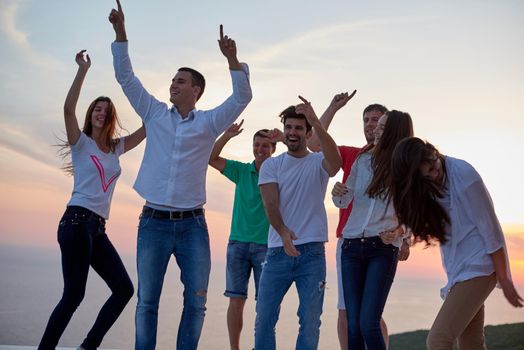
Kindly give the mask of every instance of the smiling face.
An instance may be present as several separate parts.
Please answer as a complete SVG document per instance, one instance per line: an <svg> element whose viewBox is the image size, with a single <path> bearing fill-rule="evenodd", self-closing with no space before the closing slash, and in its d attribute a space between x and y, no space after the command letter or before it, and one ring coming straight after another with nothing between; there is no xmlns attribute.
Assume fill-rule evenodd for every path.
<svg viewBox="0 0 524 350"><path fill-rule="evenodd" d="M380 117L380 118L377 123L373 133L374 135L373 145L377 145L384 131L384 130L388 117L387 112Z"/></svg>
<svg viewBox="0 0 524 350"><path fill-rule="evenodd" d="M107 118L110 118L110 103L106 101L98 101L95 105L91 114L91 124L93 128L102 129L103 129L104 126Z"/></svg>
<svg viewBox="0 0 524 350"><path fill-rule="evenodd" d="M374 132L375 129L380 118L384 113L382 111L376 110L372 110L368 112L366 112L363 116L363 121L364 133L367 143L369 144L373 143L375 137Z"/></svg>
<svg viewBox="0 0 524 350"><path fill-rule="evenodd" d="M201 89L198 85L193 85L191 73L186 71L179 71L172 80L170 88L170 100L177 108L189 106L194 106L200 94Z"/></svg>
<svg viewBox="0 0 524 350"><path fill-rule="evenodd" d="M255 162L259 164L263 162L268 158L274 153L275 149L272 144L268 138L259 136L255 136L253 142L253 154L255 158Z"/></svg>
<svg viewBox="0 0 524 350"><path fill-rule="evenodd" d="M307 132L306 119L291 118L287 118L284 125L284 134L285 142L287 146L290 153L294 153L301 152L307 150L307 139L312 132Z"/></svg>

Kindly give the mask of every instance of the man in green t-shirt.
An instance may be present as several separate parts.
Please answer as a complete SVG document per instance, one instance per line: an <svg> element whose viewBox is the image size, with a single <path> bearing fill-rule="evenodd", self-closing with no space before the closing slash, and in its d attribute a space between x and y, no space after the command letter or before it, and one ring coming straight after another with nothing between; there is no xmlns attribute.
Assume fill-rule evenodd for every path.
<svg viewBox="0 0 524 350"><path fill-rule="evenodd" d="M227 320L230 344L231 349L238 349L243 322L243 310L247 296L249 279L252 270L254 275L255 287L255 300L258 292L258 283L266 253L269 224L264 209L258 185L259 170L263 162L275 152L277 141L282 141L282 134L279 129L271 130L263 129L256 132L253 137L253 149L254 161L250 163L245 163L227 159L220 157L220 153L228 141L242 132L243 119L239 124L232 124L215 143L209 161L210 165L236 184L230 235L227 251L226 278L226 290L224 295L230 299L227 315Z"/></svg>

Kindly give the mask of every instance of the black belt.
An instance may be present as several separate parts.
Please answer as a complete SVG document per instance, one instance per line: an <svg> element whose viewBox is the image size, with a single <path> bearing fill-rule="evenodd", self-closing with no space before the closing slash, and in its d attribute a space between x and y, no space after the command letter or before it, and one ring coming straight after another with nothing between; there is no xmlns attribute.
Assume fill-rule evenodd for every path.
<svg viewBox="0 0 524 350"><path fill-rule="evenodd" d="M200 208L192 210L184 211L169 211L159 210L144 206L142 212L142 216L160 219L178 220L183 219L196 217L204 214L204 209Z"/></svg>

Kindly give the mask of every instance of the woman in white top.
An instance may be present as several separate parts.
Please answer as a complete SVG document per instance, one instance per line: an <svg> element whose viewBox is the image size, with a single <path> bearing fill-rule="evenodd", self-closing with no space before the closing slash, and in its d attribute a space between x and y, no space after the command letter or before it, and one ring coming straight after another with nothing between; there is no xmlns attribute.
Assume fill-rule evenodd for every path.
<svg viewBox="0 0 524 350"><path fill-rule="evenodd" d="M336 188L332 191L334 204L340 208L345 208L352 202L353 206L349 219L342 232L344 239L341 250L342 277L344 300L347 308L348 330L348 348L354 350L365 350L386 349L380 326L380 320L395 273L398 259L398 250L402 243L403 231L399 224L391 202L388 196L388 186L390 179L390 159L395 146L401 140L414 134L410 114L398 111L389 111L381 117L376 128L374 144L363 150L355 162L345 185Z"/></svg>
<svg viewBox="0 0 524 350"><path fill-rule="evenodd" d="M64 286L62 298L51 315L38 349L55 349L62 334L76 309L84 297L88 273L90 265L104 279L112 293L100 311L94 324L79 349L96 349L101 343L104 336L116 320L133 294L133 285L118 254L105 233L105 221L108 217L111 199L117 178L120 174L119 156L138 145L145 137L145 130L143 126L127 137L117 138L116 129L119 124L115 108L108 97L99 97L91 103L87 111L82 132L79 127L75 110L83 81L91 64L89 56L83 50L76 54L75 60L79 67L64 104L64 115L67 137L72 163L64 169L74 174L74 187L71 199L58 227L58 241L61 249Z"/></svg>
<svg viewBox="0 0 524 350"><path fill-rule="evenodd" d="M408 138L397 145L392 158L392 179L390 192L400 221L412 230L416 242L425 241L428 245L434 242L440 243L442 260L448 279L447 285L441 289L441 297L445 300L432 326L427 339L428 349L451 349L458 337L459 349L485 349L483 328L484 324L484 302L498 282L510 304L516 307L523 307L523 302L512 282L504 236L495 212L491 198L480 176L472 166L465 161L440 154L434 146L417 138Z"/></svg>

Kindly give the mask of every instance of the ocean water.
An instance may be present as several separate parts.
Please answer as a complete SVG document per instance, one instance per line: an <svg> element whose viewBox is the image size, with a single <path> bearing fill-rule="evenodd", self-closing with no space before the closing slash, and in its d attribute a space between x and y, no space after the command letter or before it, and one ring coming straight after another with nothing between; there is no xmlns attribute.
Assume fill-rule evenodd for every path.
<svg viewBox="0 0 524 350"><path fill-rule="evenodd" d="M37 345L42 334L49 316L60 297L63 285L61 273L59 249L5 246L0 246L0 344L21 345ZM443 283L442 278L413 279L403 276L401 264L384 313L390 334L429 328L441 304L438 292ZM207 313L200 343L200 349L215 350L228 349L226 315L228 300L222 295L225 285L224 262L214 260L208 294ZM173 258L166 275L160 306L157 349L174 349L182 302L182 286L179 280L179 271ZM98 311L109 294L109 290L101 279L91 269L85 298L73 317L60 342L59 346L74 347L79 345L96 317ZM330 267L328 274L319 349L337 349L338 343L336 330L337 312L336 308L337 294L335 271ZM293 285L284 300L277 328L277 349L294 349L298 325L296 314L298 299ZM134 342L134 312L136 301L135 295L104 340L102 347L113 349L132 349ZM513 308L506 302L500 290L495 290L486 303L486 324L524 322L524 312ZM255 304L250 289L250 297L246 303L244 315L244 328L241 340L241 349L251 349L253 342L253 332L255 313ZM136 270L133 256L123 256L124 262L136 287Z"/></svg>

